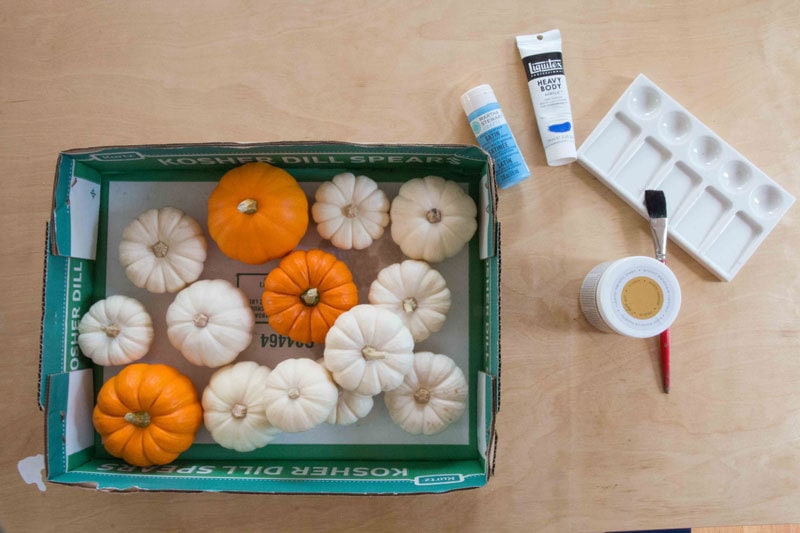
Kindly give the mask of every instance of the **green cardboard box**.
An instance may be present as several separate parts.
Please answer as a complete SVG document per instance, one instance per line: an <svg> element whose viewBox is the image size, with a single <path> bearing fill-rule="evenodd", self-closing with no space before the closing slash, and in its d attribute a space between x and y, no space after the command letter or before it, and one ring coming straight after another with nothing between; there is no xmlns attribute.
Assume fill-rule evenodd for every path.
<svg viewBox="0 0 800 533"><path fill-rule="evenodd" d="M46 414L47 480L110 491L155 490L273 493L329 493L382 494L442 492L484 486L492 474L496 439L494 424L499 405L499 283L500 269L499 226L495 216L497 198L491 159L480 147L461 145L372 145L325 142L240 144L224 143L109 147L63 151L57 163L51 219L48 224L41 348L40 404ZM112 294L125 294L141 300L153 317L156 336L152 350L140 361L169 363L188 375L201 393L213 369L190 366L166 340L164 315L175 294L153 295L130 284L116 258L121 230L146 209L171 205L193 216L207 232L205 200L217 181L229 169L251 161L264 161L283 168L295 176L311 200L318 184L344 171L371 176L392 200L403 181L434 174L459 183L479 206L479 230L460 254L434 266L444 275L454 299L444 330L419 343L415 349L450 354L469 378L469 405L463 417L438 435L410 436L390 421L381 397L376 397L372 413L353 426L321 426L300 434L282 434L266 447L245 454L221 448L202 427L191 448L170 465L133 467L107 454L92 426L91 417L96 391L119 368L97 367L81 353L77 343L77 323L93 302ZM201 279L225 278L248 294L258 320L252 344L237 360L253 360L271 366L288 357L321 357L323 345L296 344L272 331L260 307L261 282L277 261L252 267L224 257L209 237L209 256ZM404 259L388 230L366 251L338 251L319 236L312 221L299 248L322 247L350 265L363 303L373 278L382 267Z"/></svg>

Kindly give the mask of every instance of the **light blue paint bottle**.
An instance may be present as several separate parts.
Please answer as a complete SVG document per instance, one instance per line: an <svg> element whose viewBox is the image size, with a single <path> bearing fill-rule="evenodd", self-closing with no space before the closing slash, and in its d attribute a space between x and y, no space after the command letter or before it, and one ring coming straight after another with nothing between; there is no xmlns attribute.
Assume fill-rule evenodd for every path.
<svg viewBox="0 0 800 533"><path fill-rule="evenodd" d="M492 89L489 85L485 84L473 88L461 96L461 103L473 131L480 146L489 153L493 160L497 184L501 188L508 188L529 177L530 172L504 116L499 104Z"/></svg>

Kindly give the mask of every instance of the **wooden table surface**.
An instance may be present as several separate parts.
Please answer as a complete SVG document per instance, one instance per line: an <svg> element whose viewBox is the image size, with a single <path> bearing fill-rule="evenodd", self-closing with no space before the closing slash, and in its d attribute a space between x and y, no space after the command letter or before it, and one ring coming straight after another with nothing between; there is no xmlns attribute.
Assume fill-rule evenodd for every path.
<svg viewBox="0 0 800 533"><path fill-rule="evenodd" d="M800 523L800 225L797 205L789 211L733 281L724 283L672 243L668 261L681 284L684 304L672 330L672 393L660 392L657 340L630 339L595 331L582 317L577 297L582 277L599 261L653 253L648 223L581 166L547 167L514 37L560 27L578 146L639 72L645 74L789 192L800 195L800 4L794 1L532 2L327 2L16 2L0 2L0 158L3 162L0 245L5 297L0 300L0 388L6 396L0 419L0 527L7 531L92 530L445 530L594 531L645 528ZM475 143L458 101L462 92L480 83L492 84L534 176L499 196L502 242L502 404L496 474L485 488L437 496L365 497L141 493L120 495L48 484L45 493L24 482L17 470L18 460L43 452L43 416L36 404L44 224L49 215L55 162L59 150L97 145L223 141L327 140L412 143Z"/></svg>

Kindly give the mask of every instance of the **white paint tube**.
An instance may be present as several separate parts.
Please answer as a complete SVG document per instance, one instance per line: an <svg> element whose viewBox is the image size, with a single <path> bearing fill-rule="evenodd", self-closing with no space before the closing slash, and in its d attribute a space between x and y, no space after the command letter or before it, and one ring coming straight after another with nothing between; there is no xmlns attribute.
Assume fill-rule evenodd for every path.
<svg viewBox="0 0 800 533"><path fill-rule="evenodd" d="M540 34L517 36L516 40L528 80L528 84L540 134L549 166L558 166L568 164L577 160L570 102L563 65L561 35L559 30L555 29Z"/></svg>

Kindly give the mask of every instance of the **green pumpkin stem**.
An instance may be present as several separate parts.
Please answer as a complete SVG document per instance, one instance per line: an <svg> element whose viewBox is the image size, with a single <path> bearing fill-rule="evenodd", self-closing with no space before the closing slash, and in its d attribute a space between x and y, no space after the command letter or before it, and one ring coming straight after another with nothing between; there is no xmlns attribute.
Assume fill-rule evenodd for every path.
<svg viewBox="0 0 800 533"><path fill-rule="evenodd" d="M151 418L148 412L142 411L137 412L129 412L125 414L124 419L127 422L132 424L137 427L142 428L146 428L151 422Z"/></svg>
<svg viewBox="0 0 800 533"><path fill-rule="evenodd" d="M258 209L258 204L256 200L251 198L246 199L241 201L237 206L237 210L241 213L250 215L255 213Z"/></svg>
<svg viewBox="0 0 800 533"><path fill-rule="evenodd" d="M320 299L320 294L318 289L313 287L308 289L299 296L303 304L309 307L315 306L319 303Z"/></svg>

